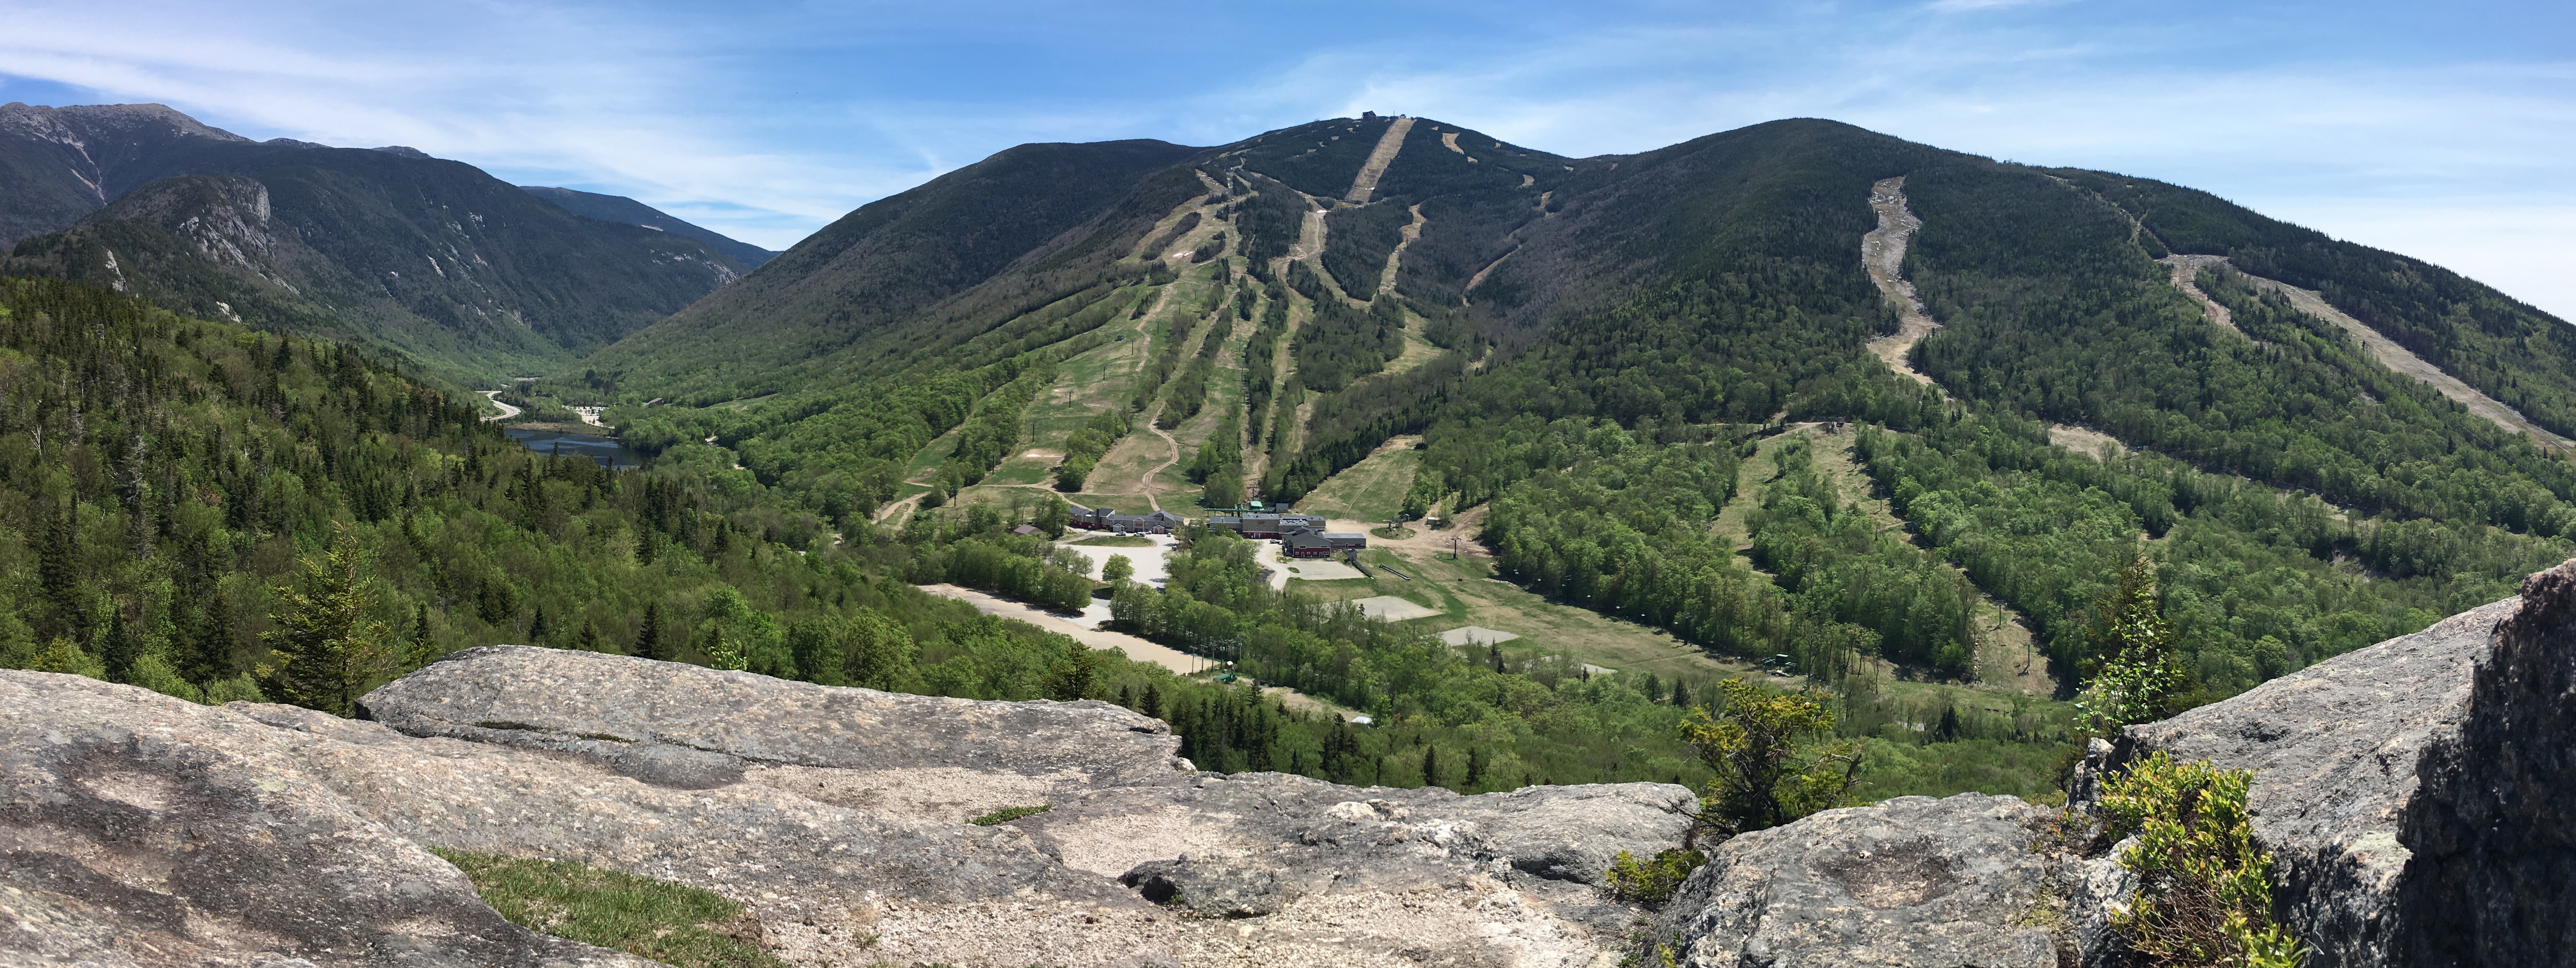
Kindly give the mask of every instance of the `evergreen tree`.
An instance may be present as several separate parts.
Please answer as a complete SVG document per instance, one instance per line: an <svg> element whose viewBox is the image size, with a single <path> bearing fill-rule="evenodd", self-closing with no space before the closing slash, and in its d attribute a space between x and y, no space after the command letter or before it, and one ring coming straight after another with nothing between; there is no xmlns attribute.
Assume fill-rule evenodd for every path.
<svg viewBox="0 0 2576 968"><path fill-rule="evenodd" d="M363 549L344 525L324 553L300 558L296 582L276 586L277 608L270 615L277 628L262 637L277 661L266 673L268 691L289 703L345 716L354 711L354 703L385 670L389 660L387 625L371 617L375 599Z"/></svg>
<svg viewBox="0 0 2576 968"><path fill-rule="evenodd" d="M234 620L228 598L218 584L199 619L186 638L188 647L181 657L180 674L185 680L199 685L232 676L235 672L234 637Z"/></svg>
<svg viewBox="0 0 2576 968"><path fill-rule="evenodd" d="M1067 643L1065 656L1051 666L1047 697L1060 701L1072 701L1088 698L1096 685L1096 659L1090 650L1078 641Z"/></svg>
<svg viewBox="0 0 2576 968"><path fill-rule="evenodd" d="M1439 786L1439 764L1436 746L1426 745L1421 767L1424 786Z"/></svg>
<svg viewBox="0 0 2576 968"><path fill-rule="evenodd" d="M112 682L127 683L132 681L135 661L139 656L139 644L129 630L121 606L111 606L109 627L102 641L100 650L108 680Z"/></svg>
<svg viewBox="0 0 2576 968"><path fill-rule="evenodd" d="M1150 682L1144 688L1136 710L1147 717L1159 719L1163 718L1163 700L1156 685Z"/></svg>
<svg viewBox="0 0 2576 968"><path fill-rule="evenodd" d="M1048 495L1044 505L1032 523L1047 534L1050 539L1060 539L1071 520L1070 505L1060 496Z"/></svg>
<svg viewBox="0 0 2576 968"><path fill-rule="evenodd" d="M47 515L37 550L39 585L42 596L52 610L40 632L56 636L78 637L86 632L79 592L81 571L77 558L77 504L68 502Z"/></svg>
<svg viewBox="0 0 2576 968"><path fill-rule="evenodd" d="M416 669L433 661L438 657L427 604L423 602L416 607L415 620L411 635L411 641L406 653L403 664L406 669Z"/></svg>
<svg viewBox="0 0 2576 968"><path fill-rule="evenodd" d="M1715 775L1702 790L1700 822L1728 836L1768 828L1826 809L1842 806L1859 777L1862 747L1858 741L1832 741L1835 715L1820 699L1810 694L1776 695L1738 678L1717 681L1724 700L1714 712L1705 707L1691 711L1681 726L1681 737Z"/></svg>
<svg viewBox="0 0 2576 968"><path fill-rule="evenodd" d="M634 649L633 654L660 661L672 661L674 656L664 643L667 637L658 601L648 602Z"/></svg>
<svg viewBox="0 0 2576 968"><path fill-rule="evenodd" d="M2175 654L2175 624L2164 617L2152 560L2140 554L2120 569L2115 582L2095 606L2097 621L2086 637L2095 655L2106 658L2102 668L2077 701L2080 726L2096 735L2109 735L2124 726L2161 719L2189 708L2188 696L2195 683Z"/></svg>
<svg viewBox="0 0 2576 968"><path fill-rule="evenodd" d="M1471 747L1465 775L1465 786L1470 789L1477 787L1484 776L1487 764L1485 751L1480 747Z"/></svg>

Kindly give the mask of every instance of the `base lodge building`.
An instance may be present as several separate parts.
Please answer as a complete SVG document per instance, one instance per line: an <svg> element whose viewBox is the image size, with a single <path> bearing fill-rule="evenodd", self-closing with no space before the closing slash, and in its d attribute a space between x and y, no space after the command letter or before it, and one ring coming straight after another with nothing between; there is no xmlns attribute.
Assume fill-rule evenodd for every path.
<svg viewBox="0 0 2576 968"><path fill-rule="evenodd" d="M1208 527L1233 531L1248 539L1280 539L1289 557L1299 558L1327 558L1337 551L1354 551L1366 548L1366 537L1359 533L1324 533L1325 519L1318 516L1287 514L1276 515L1255 514L1238 517L1218 516L1208 518Z"/></svg>
<svg viewBox="0 0 2576 968"><path fill-rule="evenodd" d="M1168 535L1185 524L1185 519L1165 511L1158 510L1146 515L1119 514L1108 508L1093 509L1073 506L1070 524L1077 527L1123 534L1147 534Z"/></svg>

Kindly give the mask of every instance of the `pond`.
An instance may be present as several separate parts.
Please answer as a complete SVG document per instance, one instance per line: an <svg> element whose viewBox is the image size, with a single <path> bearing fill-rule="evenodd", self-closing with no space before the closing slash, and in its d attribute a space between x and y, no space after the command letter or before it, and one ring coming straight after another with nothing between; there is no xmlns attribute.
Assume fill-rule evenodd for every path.
<svg viewBox="0 0 2576 968"><path fill-rule="evenodd" d="M624 447L616 439L595 435L528 429L506 429L506 434L513 440L534 451L562 456L585 455L612 469L624 469L639 466L643 456Z"/></svg>

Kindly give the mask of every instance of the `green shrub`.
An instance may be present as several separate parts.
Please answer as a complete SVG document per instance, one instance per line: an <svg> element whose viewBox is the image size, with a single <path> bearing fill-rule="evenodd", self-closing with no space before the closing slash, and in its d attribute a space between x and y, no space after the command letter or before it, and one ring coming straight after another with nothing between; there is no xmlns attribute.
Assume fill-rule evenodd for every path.
<svg viewBox="0 0 2576 968"><path fill-rule="evenodd" d="M1691 873L1706 863L1706 857L1698 851L1686 848L1671 848L1659 852L1650 860L1640 862L1628 851L1619 851L1606 875L1609 891L1619 900L1654 905L1664 903Z"/></svg>
<svg viewBox="0 0 2576 968"><path fill-rule="evenodd" d="M2160 751L2107 784L2100 805L2109 838L2138 834L2137 842L2118 856L2118 864L2140 877L2139 897L2130 910L2114 914L2113 927L2151 964L2162 966L2244 966L2248 968L2295 968L2304 960L2304 947L2271 919L2271 856L2253 844L2246 802L2251 770L2219 770L2205 761L2179 762Z"/></svg>

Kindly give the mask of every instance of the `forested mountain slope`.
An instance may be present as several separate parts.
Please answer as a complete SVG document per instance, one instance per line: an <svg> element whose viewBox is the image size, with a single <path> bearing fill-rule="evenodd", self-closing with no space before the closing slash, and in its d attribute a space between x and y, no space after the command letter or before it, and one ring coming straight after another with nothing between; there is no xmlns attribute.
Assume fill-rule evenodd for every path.
<svg viewBox="0 0 2576 968"><path fill-rule="evenodd" d="M194 314L345 340L455 383L488 385L507 375L550 370L659 319L739 276L745 267L694 238L578 216L462 163L434 159L410 149L341 149L290 141L250 142L153 105L50 109L11 104L0 115L0 223L20 235L5 271L79 280L141 295Z"/></svg>
<svg viewBox="0 0 2576 968"><path fill-rule="evenodd" d="M696 239L748 269L756 268L778 254L674 217L630 198L557 187L521 186L526 191L583 217L619 224L640 226Z"/></svg>

